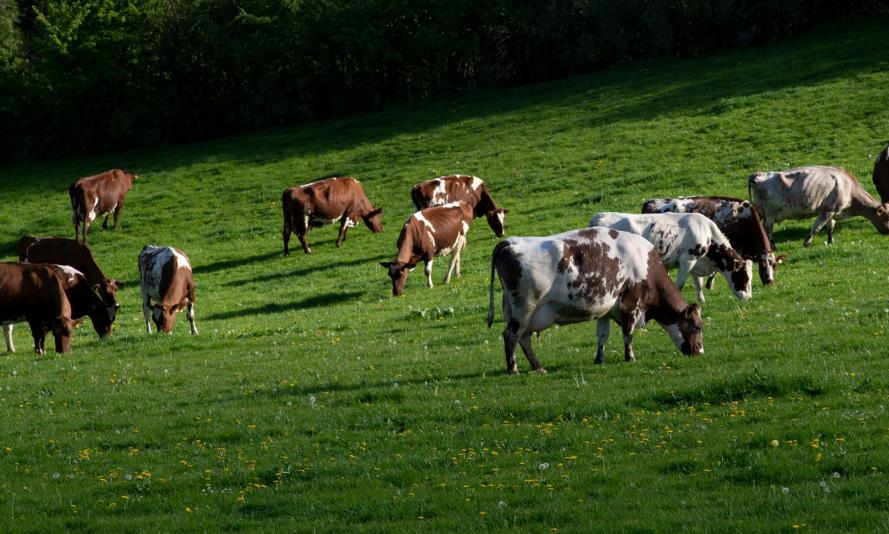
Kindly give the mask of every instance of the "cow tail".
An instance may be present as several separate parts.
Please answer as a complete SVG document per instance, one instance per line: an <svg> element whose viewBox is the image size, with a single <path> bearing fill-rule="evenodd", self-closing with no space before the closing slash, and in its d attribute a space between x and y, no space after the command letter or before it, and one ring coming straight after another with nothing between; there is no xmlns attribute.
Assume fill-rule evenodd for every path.
<svg viewBox="0 0 889 534"><path fill-rule="evenodd" d="M495 274L496 258L501 247L495 247L491 259L491 265L489 287L489 304L487 318L487 325L489 329L492 326L494 317L494 286Z"/></svg>
<svg viewBox="0 0 889 534"><path fill-rule="evenodd" d="M284 229L283 231L287 231L288 227L290 227L292 221L288 199L288 190L285 190L282 194L281 200L282 206Z"/></svg>
<svg viewBox="0 0 889 534"><path fill-rule="evenodd" d="M748 197L751 203L753 203L752 189L753 185L754 177L756 175L750 175L748 178Z"/></svg>

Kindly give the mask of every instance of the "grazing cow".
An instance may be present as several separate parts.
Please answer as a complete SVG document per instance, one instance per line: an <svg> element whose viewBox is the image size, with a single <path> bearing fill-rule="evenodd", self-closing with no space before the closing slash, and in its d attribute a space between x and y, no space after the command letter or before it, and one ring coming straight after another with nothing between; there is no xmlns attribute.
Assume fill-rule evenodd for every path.
<svg viewBox="0 0 889 534"><path fill-rule="evenodd" d="M111 335L116 314L116 307L107 305L82 273L73 267L65 265L50 265L64 282L64 290L70 306L70 316L72 320L72 327L78 327L85 316L89 316L95 330L101 339ZM4 322L3 326L8 352L15 352L12 336L13 322Z"/></svg>
<svg viewBox="0 0 889 534"><path fill-rule="evenodd" d="M14 262L2 262L0 266L0 323L6 324L26 320L30 325L36 354L45 354L45 339L47 332L53 332L56 352L69 352L73 325L71 307L65 292L66 283L59 271L49 264L25 264ZM10 328L6 334L7 348L14 350Z"/></svg>
<svg viewBox="0 0 889 534"><path fill-rule="evenodd" d="M828 244L832 244L835 220L856 216L866 217L880 234L889 234L889 205L878 203L847 170L839 167L809 166L778 172L757 172L748 178L748 192L762 214L765 229L771 241L774 224L786 219L804 219L818 215L803 245L809 246L817 232L826 225L828 230Z"/></svg>
<svg viewBox="0 0 889 534"><path fill-rule="evenodd" d="M159 332L171 334L177 312L186 307L192 335L198 333L195 323L194 311L195 297L195 284L189 260L181 250L170 247L159 247L146 245L139 254L140 285L143 304L143 312L147 333L151 333L150 317L154 322Z"/></svg>
<svg viewBox="0 0 889 534"><path fill-rule="evenodd" d="M351 177L339 177L326 179L287 189L282 193L282 205L284 218L283 239L285 256L289 256L289 244L291 233L295 231L306 254L312 252L306 241L306 236L310 228L340 222L340 228L336 243L338 248L345 239L348 228L356 226L359 219L363 219L367 227L374 233L382 233L381 208L374 208L364 191L359 181Z"/></svg>
<svg viewBox="0 0 889 534"><path fill-rule="evenodd" d="M420 260L424 261L428 287L433 287L431 275L434 257L451 254L451 260L444 283L449 283L455 267L458 278L461 274L460 267L460 255L466 243L466 236L473 218L473 212L471 206L463 201L429 208L416 212L408 218L397 240L398 254L393 262L381 262L382 266L387 269L392 282L393 295L398 296L402 294L408 274Z"/></svg>
<svg viewBox="0 0 889 534"><path fill-rule="evenodd" d="M698 303L705 302L701 282L701 277L707 277L716 272L722 273L735 296L745 300L751 298L752 262L744 260L733 250L729 241L713 221L698 213L625 214L621 213L604 212L592 217L589 226L603 226L640 235L653 244L667 269L679 266L676 283L680 291L690 273L697 292Z"/></svg>
<svg viewBox="0 0 889 534"><path fill-rule="evenodd" d="M462 175L451 175L428 180L414 185L411 192L412 201L417 211L427 208L460 201L468 203L472 207L474 219L485 215L489 225L497 237L502 237L504 233L505 214L509 211L497 207L484 182L477 177Z"/></svg>
<svg viewBox="0 0 889 534"><path fill-rule="evenodd" d="M98 175L80 178L69 187L69 192L73 213L73 223L75 230L75 240L78 239L81 221L83 225L83 232L82 242L86 244L90 225L97 215L104 215L102 228L107 229L110 212L114 212L113 228L117 227L120 213L124 206L126 195L139 175L119 169L114 169Z"/></svg>
<svg viewBox="0 0 889 534"><path fill-rule="evenodd" d="M872 178L874 184L881 199L881 203L886 204L889 200L889 145L881 151L876 160L874 166Z"/></svg>
<svg viewBox="0 0 889 534"><path fill-rule="evenodd" d="M642 327L653 318L666 330L677 347L686 355L703 354L702 325L699 304L687 304L668 276L657 252L649 242L638 236L607 228L588 228L546 237L513 237L498 243L493 250L487 324L492 325L494 314L494 271L498 275L503 293L502 303L505 326L503 333L507 372L518 373L515 357L516 344L520 345L533 369L545 373L531 346L531 334L545 329L552 325L596 320L598 345L595 363L604 363L604 347L609 335L611 319L620 324L624 338L626 362L635 360L632 343L634 329Z"/></svg>
<svg viewBox="0 0 889 534"><path fill-rule="evenodd" d="M107 278L98 266L88 246L71 239L50 237L44 238L26 236L21 238L18 244L19 261L31 263L49 263L69 266L81 272L86 279L94 288L102 299L106 306L111 307L116 311L120 306L116 298L120 283L116 280Z"/></svg>
<svg viewBox="0 0 889 534"><path fill-rule="evenodd" d="M641 213L699 213L713 220L729 241L736 252L743 258L758 263L760 279L764 285L775 285L775 267L780 261L774 254L757 209L748 200L714 196L697 196L647 200L643 204ZM707 287L712 288L713 274L708 280Z"/></svg>

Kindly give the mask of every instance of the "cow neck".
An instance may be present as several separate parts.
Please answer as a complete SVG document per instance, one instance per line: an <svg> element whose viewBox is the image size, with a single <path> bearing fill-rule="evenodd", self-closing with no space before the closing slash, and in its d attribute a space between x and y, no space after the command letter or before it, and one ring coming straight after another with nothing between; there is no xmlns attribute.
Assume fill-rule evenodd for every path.
<svg viewBox="0 0 889 534"><path fill-rule="evenodd" d="M411 217L405 225L397 243L399 250L396 259L396 263L402 265L413 265L415 264L413 251L415 239L414 236L416 224L413 224L417 221Z"/></svg>
<svg viewBox="0 0 889 534"><path fill-rule="evenodd" d="M766 233L760 216L756 207L752 204L750 204L751 209L752 219L755 226L756 237L754 244L757 256L764 254L769 254L773 252L770 241Z"/></svg>
<svg viewBox="0 0 889 534"><path fill-rule="evenodd" d="M476 218L497 209L497 207L493 199L483 183L480 187L480 192L479 197L473 209L473 213Z"/></svg>
<svg viewBox="0 0 889 534"><path fill-rule="evenodd" d="M683 299L675 284L669 277L656 252L652 251L649 256L649 276L653 276L653 293L649 295L648 309L652 318L664 325L676 323L676 316L682 313L688 306L687 302Z"/></svg>

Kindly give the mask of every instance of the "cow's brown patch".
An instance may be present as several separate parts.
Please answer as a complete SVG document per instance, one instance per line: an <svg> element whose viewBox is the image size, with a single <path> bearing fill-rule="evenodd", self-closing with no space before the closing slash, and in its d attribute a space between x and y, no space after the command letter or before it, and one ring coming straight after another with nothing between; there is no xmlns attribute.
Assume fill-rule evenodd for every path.
<svg viewBox="0 0 889 534"><path fill-rule="evenodd" d="M583 237L587 237L586 241L567 239L563 242L562 256L557 267L557 272L564 273L573 265L577 271L577 275L569 285L575 292L569 294L569 298L582 298L589 302L600 300L613 291L621 289L617 287L620 273L620 262L618 258L611 258L608 254L610 249L609 245L592 239L597 233L594 229L590 237L590 228L577 233Z"/></svg>

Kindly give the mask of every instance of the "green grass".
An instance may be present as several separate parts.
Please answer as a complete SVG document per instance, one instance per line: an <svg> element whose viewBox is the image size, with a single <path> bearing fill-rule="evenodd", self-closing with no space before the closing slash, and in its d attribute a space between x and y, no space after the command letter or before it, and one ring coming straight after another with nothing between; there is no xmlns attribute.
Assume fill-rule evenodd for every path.
<svg viewBox="0 0 889 534"><path fill-rule="evenodd" d="M549 329L533 342L549 375L532 374L519 354L520 377L505 375L499 309L494 329L485 328L489 255L497 240L481 219L472 226L461 278L444 287L445 261L435 262L435 289L425 289L421 270L410 275L404 298L391 298L389 281L378 262L394 258L397 233L411 210L410 185L452 171L482 176L505 208L508 235L545 235L582 226L599 210L637 211L646 197L705 193L744 196L749 173L815 163L845 166L870 189L872 160L889 139L889 69L884 20L827 27L785 43L694 60L641 63L555 83L478 93L454 100L181 147L0 168L0 252L9 259L21 234L72 235L66 187L74 178L118 166L141 171L116 232L94 229L90 244L103 269L125 283L115 336L100 342L87 326L75 333L72 354L34 356L26 327L15 329L19 354L0 356L0 531L90 530L471 531L765 531L886 530L889 525L889 434L886 341L889 246L862 218L838 223L836 245L800 246L810 221L780 224L775 237L786 259L774 288L755 287L753 301L737 302L720 280L704 306L706 356L684 358L655 324L636 335L637 364L623 364L620 335L611 336L605 366L594 366L595 328L591 323ZM384 207L384 234L354 228L340 250L331 226L310 233L314 254L282 258L280 196L283 188L333 174L356 175L373 201ZM145 335L138 292L137 254L145 243L179 246L190 255L197 283L197 338L181 316L171 337Z"/></svg>

